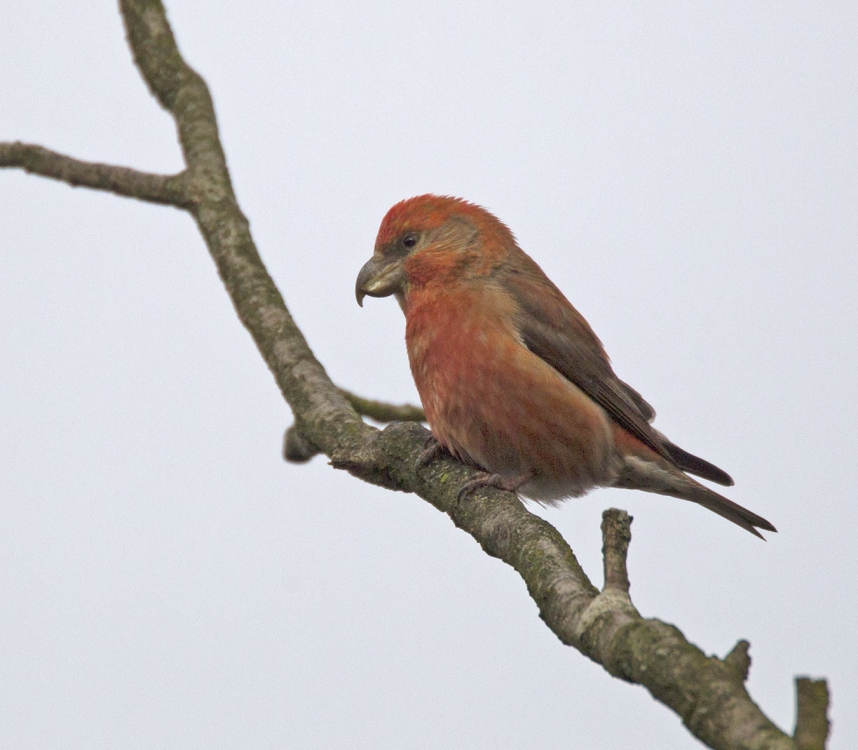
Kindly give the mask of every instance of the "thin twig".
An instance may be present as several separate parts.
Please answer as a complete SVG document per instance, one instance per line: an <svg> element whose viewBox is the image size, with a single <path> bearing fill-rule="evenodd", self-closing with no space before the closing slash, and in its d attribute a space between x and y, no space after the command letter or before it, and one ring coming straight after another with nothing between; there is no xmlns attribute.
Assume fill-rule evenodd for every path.
<svg viewBox="0 0 858 750"><path fill-rule="evenodd" d="M182 184L183 173L175 175L163 175L144 172L125 167L78 160L37 145L18 142L2 142L0 146L0 167L20 168L24 171L64 182L75 187L79 186L111 192L118 195L154 203L171 205L181 208L187 207Z"/></svg>
<svg viewBox="0 0 858 750"><path fill-rule="evenodd" d="M426 417L422 408L408 404L396 405L369 399L359 396L345 389L340 390L358 414L368 417L378 422L387 423L398 421L405 421L426 422Z"/></svg>

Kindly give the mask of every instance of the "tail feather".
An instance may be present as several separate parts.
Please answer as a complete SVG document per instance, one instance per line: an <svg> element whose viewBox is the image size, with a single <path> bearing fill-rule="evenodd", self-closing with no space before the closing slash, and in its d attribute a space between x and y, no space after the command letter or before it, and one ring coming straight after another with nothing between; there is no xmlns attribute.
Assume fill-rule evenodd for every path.
<svg viewBox="0 0 858 750"><path fill-rule="evenodd" d="M668 462L653 454L653 460L637 456L623 456L623 465L614 486L657 493L691 501L704 507L732 522L758 537L764 539L757 529L775 532L778 530L766 519L724 497L672 467Z"/></svg>
<svg viewBox="0 0 858 750"><path fill-rule="evenodd" d="M762 539L764 538L757 528L773 532L777 532L776 528L766 519L694 481L687 478L693 485L675 496L692 501L712 511L743 528Z"/></svg>
<svg viewBox="0 0 858 750"><path fill-rule="evenodd" d="M662 444L664 448L678 467L684 471L724 486L732 486L734 482L731 476L718 467L707 461L686 451L668 440L664 437Z"/></svg>

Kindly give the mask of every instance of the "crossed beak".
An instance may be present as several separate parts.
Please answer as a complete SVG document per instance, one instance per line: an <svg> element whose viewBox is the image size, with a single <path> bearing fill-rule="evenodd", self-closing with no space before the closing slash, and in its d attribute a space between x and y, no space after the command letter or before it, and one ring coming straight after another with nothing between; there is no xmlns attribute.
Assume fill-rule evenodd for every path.
<svg viewBox="0 0 858 750"><path fill-rule="evenodd" d="M388 296L402 290L404 279L401 264L401 259L386 260L373 257L361 269L356 280L355 293L357 302L361 306L365 296L380 297Z"/></svg>

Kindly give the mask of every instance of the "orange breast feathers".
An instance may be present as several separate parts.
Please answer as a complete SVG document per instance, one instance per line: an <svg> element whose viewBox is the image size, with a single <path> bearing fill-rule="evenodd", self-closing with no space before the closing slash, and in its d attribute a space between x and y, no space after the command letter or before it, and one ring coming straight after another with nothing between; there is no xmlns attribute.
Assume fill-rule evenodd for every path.
<svg viewBox="0 0 858 750"><path fill-rule="evenodd" d="M456 456L508 479L530 473L539 478L537 485L522 488L525 494L549 501L583 493L597 485L608 483L613 444L612 430L605 412L577 387L524 345L516 328L517 303L507 291L483 278L479 282L469 279L452 283L420 285L410 290L406 310L406 341L412 373L435 438Z"/></svg>

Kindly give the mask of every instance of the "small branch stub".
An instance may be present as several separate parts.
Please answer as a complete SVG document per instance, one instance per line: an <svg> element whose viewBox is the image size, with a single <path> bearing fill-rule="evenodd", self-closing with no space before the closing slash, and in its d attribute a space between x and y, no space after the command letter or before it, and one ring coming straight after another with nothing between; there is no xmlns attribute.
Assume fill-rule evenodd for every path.
<svg viewBox="0 0 858 750"><path fill-rule="evenodd" d="M285 461L296 463L304 463L310 460L321 452L318 448L309 441L300 431L296 425L292 425L285 431L283 443L283 457Z"/></svg>
<svg viewBox="0 0 858 750"><path fill-rule="evenodd" d="M830 729L830 724L827 714L829 703L829 694L827 684L824 679L816 680L806 677L797 677L796 682L797 713L794 737L796 745L799 750L824 750Z"/></svg>
<svg viewBox="0 0 858 750"><path fill-rule="evenodd" d="M627 569L627 556L631 535L630 526L633 519L626 511L611 508L603 513L602 527L603 543L604 590L614 590L628 594L630 587Z"/></svg>
<svg viewBox="0 0 858 750"><path fill-rule="evenodd" d="M728 655L724 657L723 662L735 670L741 678L743 683L747 680L752 661L749 653L750 643L746 640L739 640Z"/></svg>

